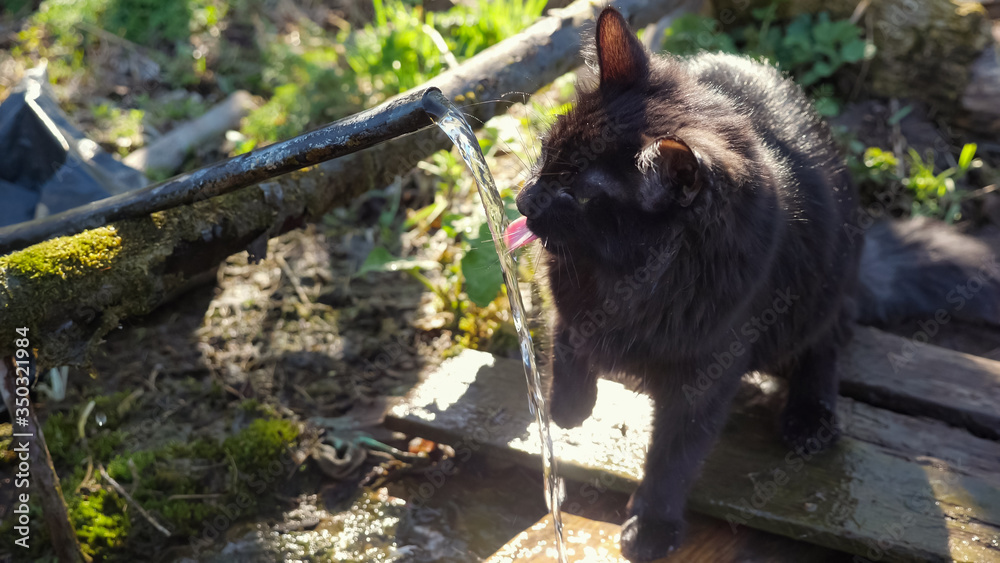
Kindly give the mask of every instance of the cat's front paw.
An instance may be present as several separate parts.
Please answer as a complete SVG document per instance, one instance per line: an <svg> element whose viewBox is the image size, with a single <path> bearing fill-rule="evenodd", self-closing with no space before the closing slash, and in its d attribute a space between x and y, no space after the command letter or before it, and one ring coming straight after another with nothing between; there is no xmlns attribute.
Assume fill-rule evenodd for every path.
<svg viewBox="0 0 1000 563"><path fill-rule="evenodd" d="M620 536L620 546L622 555L633 563L641 563L653 561L667 556L680 547L683 525L681 521L666 521L658 519L633 515L622 526Z"/></svg>
<svg viewBox="0 0 1000 563"><path fill-rule="evenodd" d="M785 444L797 451L804 450L813 455L833 445L840 438L840 432L833 409L825 404L819 404L806 408L789 405L781 415L781 435Z"/></svg>
<svg viewBox="0 0 1000 563"><path fill-rule="evenodd" d="M562 428L573 428L578 426L592 414L596 401L596 386L591 393L579 387L568 389L562 389L554 390L550 397L550 416L555 423Z"/></svg>

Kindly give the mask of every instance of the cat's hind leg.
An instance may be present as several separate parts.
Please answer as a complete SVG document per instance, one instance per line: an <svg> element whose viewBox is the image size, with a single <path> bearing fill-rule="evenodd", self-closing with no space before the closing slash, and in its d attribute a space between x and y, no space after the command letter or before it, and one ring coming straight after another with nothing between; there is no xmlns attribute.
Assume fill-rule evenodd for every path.
<svg viewBox="0 0 1000 563"><path fill-rule="evenodd" d="M833 444L839 437L835 413L838 390L838 380L836 365L840 345L832 338L825 338L803 352L782 370L788 381L789 389L787 402L780 420L782 440L789 446L797 450L805 448L811 453L815 453Z"/></svg>

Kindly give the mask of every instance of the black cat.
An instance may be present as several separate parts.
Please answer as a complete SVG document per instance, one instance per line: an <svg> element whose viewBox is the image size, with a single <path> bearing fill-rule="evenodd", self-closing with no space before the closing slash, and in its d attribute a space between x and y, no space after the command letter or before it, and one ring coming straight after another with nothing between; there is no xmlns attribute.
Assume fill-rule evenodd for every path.
<svg viewBox="0 0 1000 563"><path fill-rule="evenodd" d="M516 198L522 215L506 233L514 247L540 238L547 252L548 277L556 308L552 361L551 416L562 427L578 426L593 411L598 374L631 376L655 399L654 427L643 480L631 498L621 536L622 553L634 562L662 557L679 545L686 497L699 467L719 433L742 375L755 369L787 378L790 397L781 418L782 438L794 448L817 436L827 445L835 440L836 357L856 320L873 322L945 307L948 288L988 263L989 249L929 223L884 224L870 230L867 249L856 190L828 129L799 88L771 67L737 56L705 54L686 59L649 55L617 11L606 8L599 17L596 34L597 86L580 92L574 108L556 121L543 144L536 175ZM1000 293L995 278L990 276L965 311L972 316L1000 323ZM939 261L949 251L954 260Z"/></svg>

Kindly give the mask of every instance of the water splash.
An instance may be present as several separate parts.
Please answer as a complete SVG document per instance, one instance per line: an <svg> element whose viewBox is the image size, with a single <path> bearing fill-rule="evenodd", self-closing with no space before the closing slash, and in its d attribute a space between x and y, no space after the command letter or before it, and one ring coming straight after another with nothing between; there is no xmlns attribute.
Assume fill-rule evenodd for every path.
<svg viewBox="0 0 1000 563"><path fill-rule="evenodd" d="M556 471L556 462L550 430L550 423L541 384L540 374L537 368L530 334L524 314L524 308L519 287L513 253L509 251L503 235L508 225L503 202L480 148L478 140L459 109L455 106L436 89L425 94L423 100L424 109L453 142L473 174L486 212L488 223L500 261L515 328L519 338L521 354L529 391L528 396L529 407L538 424L543 451L542 456L546 503L551 513L554 524L559 562L566 563L565 545L562 521L559 507L562 495L563 484Z"/></svg>

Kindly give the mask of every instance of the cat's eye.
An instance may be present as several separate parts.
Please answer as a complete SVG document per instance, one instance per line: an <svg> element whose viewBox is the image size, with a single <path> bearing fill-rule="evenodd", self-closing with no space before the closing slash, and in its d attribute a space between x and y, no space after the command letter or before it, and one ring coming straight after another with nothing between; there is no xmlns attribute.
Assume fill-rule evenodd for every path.
<svg viewBox="0 0 1000 563"><path fill-rule="evenodd" d="M584 205L592 199L591 197L577 197L576 200L580 205Z"/></svg>

